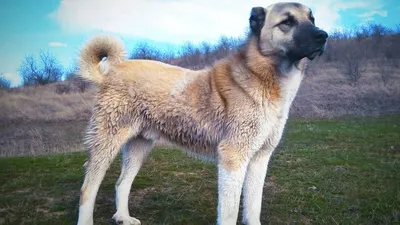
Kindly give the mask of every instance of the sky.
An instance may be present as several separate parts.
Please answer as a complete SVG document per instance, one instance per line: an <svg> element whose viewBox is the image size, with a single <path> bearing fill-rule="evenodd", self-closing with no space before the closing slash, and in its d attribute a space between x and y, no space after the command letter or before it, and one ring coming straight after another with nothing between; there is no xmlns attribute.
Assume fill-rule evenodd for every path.
<svg viewBox="0 0 400 225"><path fill-rule="evenodd" d="M265 7L279 1L273 0L171 0L43 0L38 1L18 0L0 0L0 28L1 32L0 39L0 74L10 80L13 86L21 84L22 80L18 72L19 66L26 55L38 55L40 51L48 51L58 59L64 68L71 68L74 64L80 49L87 39L98 33L114 34L122 39L130 51L137 42L147 41L156 47L163 49L176 48L188 41L195 43L203 41L214 42L222 35L237 37L242 36L248 25L249 14L252 7L257 6ZM317 26L328 31L339 28L346 28L371 22L380 23L389 27L393 27L400 23L400 5L397 0L300 0L299 2L308 6L313 10Z"/></svg>

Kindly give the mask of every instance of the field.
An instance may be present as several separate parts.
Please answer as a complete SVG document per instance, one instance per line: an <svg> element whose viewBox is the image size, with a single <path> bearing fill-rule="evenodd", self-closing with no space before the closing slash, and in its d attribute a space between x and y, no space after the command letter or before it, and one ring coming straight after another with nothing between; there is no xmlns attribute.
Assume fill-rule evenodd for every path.
<svg viewBox="0 0 400 225"><path fill-rule="evenodd" d="M369 20L367 24L330 31L326 52L308 63L302 83L290 110L290 116L282 140L271 161L264 189L262 215L262 224L400 224L400 25L387 27ZM99 90L96 86L77 77L76 65L63 69L59 60L49 52L41 51L37 54L27 51L17 70L23 80L22 85L13 88L0 67L0 225L29 224L77 224L79 194L84 175L83 165L86 159L82 144L83 134L95 103L94 97ZM192 159L178 150L163 146L157 146L135 180L130 198L130 213L144 224L215 224L217 199L216 165ZM240 37L221 36L217 42L184 43L178 48L158 48L150 42L136 42L132 49L127 49L130 59L149 59L196 70L211 66L218 60L235 53L245 41L246 35ZM107 174L98 194L94 216L96 224L110 224L110 219L115 211L115 200L114 185L119 175L121 159L117 157Z"/></svg>
<svg viewBox="0 0 400 225"><path fill-rule="evenodd" d="M400 116L380 116L382 117L346 118L331 120L312 120L298 119L289 121L282 142L273 156L266 182L262 214L262 224L395 224L400 222ZM35 154L35 149L40 148L41 156L0 157L0 224L76 224L80 188L83 177L83 165L86 155L81 152L67 152L81 150L81 136L86 122L31 122L0 129L1 139L0 146L4 147L19 146L21 154ZM140 219L143 224L214 224L216 215L216 170L214 165L191 159L179 151L159 148L153 152L135 180L130 200L130 210L132 215ZM109 220L115 211L114 200L114 184L118 177L120 162L119 157L113 164L101 186L95 208L95 224L109 224ZM7 156L9 152L2 151L2 156ZM54 152L66 152L55 154L46 154Z"/></svg>

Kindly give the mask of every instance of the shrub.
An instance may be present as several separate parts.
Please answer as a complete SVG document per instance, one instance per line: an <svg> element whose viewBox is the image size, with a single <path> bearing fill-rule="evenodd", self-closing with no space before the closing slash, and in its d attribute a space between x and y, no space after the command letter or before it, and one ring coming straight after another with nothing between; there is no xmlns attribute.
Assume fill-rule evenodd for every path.
<svg viewBox="0 0 400 225"><path fill-rule="evenodd" d="M9 89L11 86L11 82L7 79L4 77L0 76L0 89Z"/></svg>

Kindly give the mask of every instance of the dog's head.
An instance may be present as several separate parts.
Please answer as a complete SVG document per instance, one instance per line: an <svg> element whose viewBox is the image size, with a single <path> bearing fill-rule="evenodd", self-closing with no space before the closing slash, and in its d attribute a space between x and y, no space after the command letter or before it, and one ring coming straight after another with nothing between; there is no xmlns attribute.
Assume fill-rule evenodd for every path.
<svg viewBox="0 0 400 225"><path fill-rule="evenodd" d="M251 33L258 38L258 43L260 51L263 55L273 55L290 59L292 61L297 61L306 57L313 60L318 55L320 55L324 52L328 34L324 31L315 26L315 21L311 9L299 3L277 3L266 8L260 7L256 7L252 8L250 19L250 25Z"/></svg>

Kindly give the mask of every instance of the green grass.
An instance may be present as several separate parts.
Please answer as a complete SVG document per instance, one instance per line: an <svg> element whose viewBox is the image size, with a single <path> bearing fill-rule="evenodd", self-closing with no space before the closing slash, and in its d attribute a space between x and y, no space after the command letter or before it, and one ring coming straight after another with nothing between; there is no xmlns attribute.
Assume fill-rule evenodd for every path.
<svg viewBox="0 0 400 225"><path fill-rule="evenodd" d="M272 158L265 187L262 215L262 224L400 224L400 116L391 116L378 118L349 118L338 121L328 120L311 121L299 120L289 122L280 145ZM48 156L0 158L0 224L76 224L79 198L79 191L83 177L83 165L86 156L82 153L66 153ZM130 203L131 215L137 217L145 224L215 224L216 212L216 170L214 165L195 160L176 150L159 149L154 151L135 180L131 194ZM101 186L96 203L95 214L95 224L109 224L109 219L115 211L114 200L114 184L119 176L119 157L113 164Z"/></svg>

